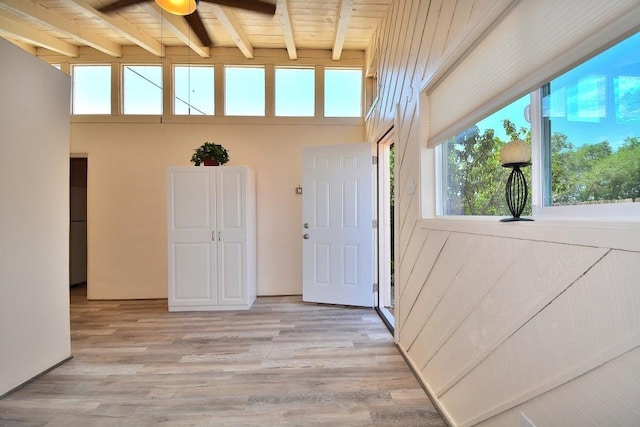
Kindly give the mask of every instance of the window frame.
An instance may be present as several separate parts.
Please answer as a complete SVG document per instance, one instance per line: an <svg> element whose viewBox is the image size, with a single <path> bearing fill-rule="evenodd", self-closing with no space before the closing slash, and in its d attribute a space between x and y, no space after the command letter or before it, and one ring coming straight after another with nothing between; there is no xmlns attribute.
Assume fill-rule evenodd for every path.
<svg viewBox="0 0 640 427"><path fill-rule="evenodd" d="M143 61L139 57L132 55L106 63L95 58L80 58L61 63L63 72L71 75L71 68L75 65L107 65L111 67L111 114L87 114L75 115L71 112L71 123L163 123L188 124L192 123L205 124L296 124L313 125L319 124L341 126L345 125L354 126L363 125L364 117L326 117L322 116L323 106L323 70L328 67L339 69L352 69L363 70L363 61L359 58L345 60L338 64L328 63L329 60L305 61L294 65L277 59L272 62L246 63L239 59L222 62L210 61L192 61L187 65L214 65L214 101L215 113L211 115L176 115L173 111L173 65L185 65L184 58L169 58L161 62L155 61ZM225 103L224 70L227 66L256 66L265 69L265 114L261 116L224 116ZM274 67L314 68L315 78L315 116L275 116L274 88L275 80ZM123 67L132 65L161 65L163 76L162 114L123 114ZM48 63L55 63L61 60L57 57L50 57ZM364 93L364 88L359 89Z"/></svg>
<svg viewBox="0 0 640 427"><path fill-rule="evenodd" d="M550 171L548 159L550 147L544 143L545 126L542 115L542 102L544 86L529 93L531 98L530 111L532 158L531 170L532 174L532 187L530 193L532 204L532 218L536 220L579 220L640 222L640 202L622 203L609 203L555 206L548 205L546 201L550 192ZM446 193L445 160L444 142L431 149L424 149L429 154L422 162L424 170L428 168L430 162L433 173L433 181L431 185L427 185L427 192L424 197L434 199L433 205L428 202L422 204L423 218L456 219L485 218L500 218L500 216L444 215ZM434 160L428 160L432 155Z"/></svg>
<svg viewBox="0 0 640 427"><path fill-rule="evenodd" d="M192 64L174 63L171 67L171 114L176 117L212 117L216 116L217 109L216 100L216 66L213 64ZM185 68L189 69L196 68L210 68L212 71L212 94L213 112L210 114L190 114L192 113L180 114L176 113L176 68Z"/></svg>
<svg viewBox="0 0 640 427"><path fill-rule="evenodd" d="M318 95L317 90L317 69L313 66L287 66L278 65L274 66L273 83L274 92L273 101L274 104L273 117L283 117L287 118L296 117L308 118L317 116L317 101ZM313 90L313 98L311 102L312 106L312 113L309 115L288 115L278 114L278 80L277 78L278 70L300 70L311 71L313 75L312 92Z"/></svg>
<svg viewBox="0 0 640 427"><path fill-rule="evenodd" d="M575 221L640 223L640 201L612 203L596 203L551 206L551 163L550 124L543 116L543 97L549 93L549 83L558 77L570 72L629 38L638 36L639 31L637 30L625 37L612 40L606 49L596 49L569 69L550 76L536 89L529 92L530 102L529 114L531 129L532 161L531 169L532 175L531 179L532 187L530 193L532 205L532 218L539 220ZM422 219L460 219L480 218L484 216L461 215L445 215L447 184L445 173L446 162L442 139L429 141L429 122L423 118L428 118L430 100L425 84L418 94L418 113L420 117L420 136L428 143L423 145L423 155L421 161L421 170L423 187L422 192L421 209ZM493 111L498 111L510 103L506 103ZM496 218L498 215L483 218Z"/></svg>
<svg viewBox="0 0 640 427"><path fill-rule="evenodd" d="M267 81L267 69L266 65L247 65L225 64L223 68L224 79L223 84L224 110L221 114L225 117L242 117L263 118L267 117L267 89L266 85ZM262 70L264 79L263 82L263 103L262 107L263 109L261 114L229 114L228 109L228 86L227 69L258 69Z"/></svg>
<svg viewBox="0 0 640 427"><path fill-rule="evenodd" d="M164 74L165 68L163 65L155 63L120 63L120 114L125 117L162 117L165 115L164 100L165 95L164 80ZM161 93L160 98L160 113L126 113L125 110L126 91L125 82L125 73L126 67L154 67L160 69L160 77L162 84L160 88Z"/></svg>
<svg viewBox="0 0 640 427"><path fill-rule="evenodd" d="M352 119L364 118L364 110L365 106L364 97L365 87L364 89L365 75L363 67L346 67L348 66L340 67L341 66L331 67L326 66L323 70L323 91L322 95L323 103L322 117L327 118ZM326 74L331 71L356 71L360 73L360 95L359 100L360 108L359 115L355 116L341 116L327 115L327 93Z"/></svg>
<svg viewBox="0 0 640 427"><path fill-rule="evenodd" d="M113 102L112 91L113 93L112 80L113 70L111 64L105 63L79 63L71 65L70 70L71 78L72 82L71 87L72 92L71 95L71 99L70 114L73 116L80 117L93 116L106 117L112 115L113 111ZM93 112L87 113L76 113L75 110L76 103L75 96L75 77L76 75L75 68L87 68L89 67L104 67L109 69L109 87L108 112L100 113ZM58 69L62 70L61 65Z"/></svg>

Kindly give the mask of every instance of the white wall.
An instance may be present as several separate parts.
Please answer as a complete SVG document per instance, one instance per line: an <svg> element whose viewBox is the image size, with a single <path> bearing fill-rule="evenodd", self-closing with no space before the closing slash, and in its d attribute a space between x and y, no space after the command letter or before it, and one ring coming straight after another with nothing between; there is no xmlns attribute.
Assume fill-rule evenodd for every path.
<svg viewBox="0 0 640 427"><path fill-rule="evenodd" d="M257 279L258 295L301 294L302 198L295 194L295 187L301 183L301 166L302 146L348 143L363 141L364 125L316 125L264 124L265 119L258 119L256 125L244 120L241 124L73 123L71 127L71 153L88 154L88 290L90 299L167 298L166 191L166 167L171 166L189 166L192 150L206 141L220 143L230 151L230 165L248 165L256 171L257 189Z"/></svg>
<svg viewBox="0 0 640 427"><path fill-rule="evenodd" d="M513 224L499 223L497 218L421 219L421 191L409 192L409 181L421 182L423 145L420 139L420 127L428 129L428 123L422 123L417 108L417 90L434 78L447 78L446 70L496 18L501 11L536 0L504 1L395 0L378 33L377 54L369 52L367 57L376 59L380 96L367 122L367 138L374 140L390 125L395 123L396 171L396 341L445 415L453 425L519 426L522 412L538 427L557 425L640 425L640 278L640 223L547 221ZM638 1L619 0L627 5L639 19ZM536 37L518 30L513 34L504 34L504 38Z"/></svg>
<svg viewBox="0 0 640 427"><path fill-rule="evenodd" d="M70 356L68 235L69 225L69 104L70 85L68 76L0 38L0 130L0 252L0 395L10 390Z"/></svg>

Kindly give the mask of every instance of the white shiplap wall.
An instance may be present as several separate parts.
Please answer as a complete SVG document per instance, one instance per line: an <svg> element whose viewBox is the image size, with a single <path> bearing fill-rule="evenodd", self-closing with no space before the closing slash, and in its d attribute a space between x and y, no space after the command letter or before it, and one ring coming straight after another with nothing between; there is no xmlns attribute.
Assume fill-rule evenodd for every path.
<svg viewBox="0 0 640 427"><path fill-rule="evenodd" d="M449 421L455 425L519 426L522 413L538 427L552 425L640 425L640 242L640 224L540 221L524 224L501 224L495 219L420 219L420 191L408 192L409 181L421 182L421 149L416 91L433 79L446 78L446 71L503 12L508 13L518 2L486 0L394 0L371 46L372 68L377 71L378 97L367 119L367 137L374 142L393 124L396 148L396 302L396 341Z"/></svg>

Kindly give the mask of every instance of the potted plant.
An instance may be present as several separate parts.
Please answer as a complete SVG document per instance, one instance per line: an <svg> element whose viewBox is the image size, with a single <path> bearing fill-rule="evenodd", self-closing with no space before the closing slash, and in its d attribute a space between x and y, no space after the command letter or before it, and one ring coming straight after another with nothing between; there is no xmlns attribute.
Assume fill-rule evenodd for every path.
<svg viewBox="0 0 640 427"><path fill-rule="evenodd" d="M212 166L223 165L229 161L229 156L227 150L222 145L206 142L196 149L191 159L195 166L200 166L201 163L207 166Z"/></svg>

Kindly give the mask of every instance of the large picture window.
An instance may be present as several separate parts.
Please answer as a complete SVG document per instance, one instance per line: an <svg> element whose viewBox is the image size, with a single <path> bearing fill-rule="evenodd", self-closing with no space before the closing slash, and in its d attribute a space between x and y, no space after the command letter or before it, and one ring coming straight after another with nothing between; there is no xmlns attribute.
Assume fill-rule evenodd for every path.
<svg viewBox="0 0 640 427"><path fill-rule="evenodd" d="M557 206L562 205L613 203L640 201L640 33L627 39L553 80L543 88L544 95L542 109L544 128L542 143L549 172L545 183L545 205Z"/></svg>
<svg viewBox="0 0 640 427"><path fill-rule="evenodd" d="M551 213L544 207L587 205L599 205L597 212L604 212L608 215L622 212L624 205L640 201L640 32L610 48L544 85L541 89L514 102L446 141L441 150L442 190L441 213L445 215L508 215L504 192L507 174L499 161L500 148L511 139L521 139L530 143L539 156L537 162L524 170L528 186L538 197L533 203L541 208L538 213ZM530 196L523 215L532 215L532 201ZM533 140L529 120L541 131ZM528 108L532 98L541 100L534 108ZM540 178L532 182L532 169ZM590 216L585 209L573 212ZM603 210L603 206L616 206L616 208Z"/></svg>

